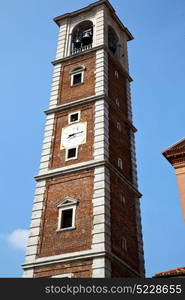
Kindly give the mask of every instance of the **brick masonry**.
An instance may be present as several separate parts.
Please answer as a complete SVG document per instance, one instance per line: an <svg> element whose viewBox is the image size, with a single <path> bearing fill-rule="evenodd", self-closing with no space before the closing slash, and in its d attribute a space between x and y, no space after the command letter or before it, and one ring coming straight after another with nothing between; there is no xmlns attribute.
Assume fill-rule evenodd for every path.
<svg viewBox="0 0 185 300"><path fill-rule="evenodd" d="M61 73L59 90L58 97L58 104L63 104L68 103L72 101L88 97L95 95L95 66L96 56L94 52L91 53L86 55L85 55L72 58L62 63L61 68ZM84 76L84 83L80 84L81 85L73 86L71 88L71 76L70 72L75 68L79 66L77 65L82 65L85 67Z"/></svg>
<svg viewBox="0 0 185 300"><path fill-rule="evenodd" d="M108 95L111 100L116 103L116 99L118 99L119 103L119 107L118 108L122 115L122 117L128 118L128 108L126 90L126 84L127 80L125 76L121 71L120 73L120 69L114 61L110 54L109 53L108 62L108 83L109 87L108 91Z"/></svg>
<svg viewBox="0 0 185 300"><path fill-rule="evenodd" d="M87 104L81 106L77 108L69 109L62 112L56 113L55 120L54 132L54 136L53 143L51 149L51 157L50 162L49 169L53 169L71 165L77 162L81 162L86 161L93 159L93 155L94 133L94 104ZM68 124L68 115L73 112L77 112L75 111L80 111L81 119L80 117L80 122L86 122L88 119L87 126L87 134L86 143L79 146L78 152L78 156L76 160L65 161L66 150L65 149L61 149L61 136L62 128L67 126Z"/></svg>
<svg viewBox="0 0 185 300"><path fill-rule="evenodd" d="M38 250L37 257L42 257L55 255L59 254L79 251L89 249L91 248L92 240L92 205L93 181L93 171L85 172L76 173L48 180L46 190L44 208L42 216L42 220L40 238L40 245ZM76 229L67 231L57 232L58 220L58 209L57 205L66 197L72 198L78 201L76 212Z"/></svg>
<svg viewBox="0 0 185 300"><path fill-rule="evenodd" d="M130 143L130 129L126 122L125 121L121 116L119 112L114 109L110 106L109 121L109 125L110 129L109 134L109 144L110 162L123 173L124 176L131 182L132 182L132 164L131 160ZM121 159L123 163L123 167L122 169L118 167L118 158L122 158ZM120 129L117 128L117 125L118 121L120 125Z"/></svg>
<svg viewBox="0 0 185 300"><path fill-rule="evenodd" d="M139 267L138 244L138 236L136 222L136 209L135 200L136 196L134 192L129 188L127 184L125 184L122 179L114 174L116 173L111 172L110 175L111 189L110 191L111 201L111 248L113 253L115 254L124 261L135 270L139 273ZM127 241L127 249L125 252L122 248L122 238L125 238ZM124 196L125 202L122 201L122 193Z"/></svg>
<svg viewBox="0 0 185 300"><path fill-rule="evenodd" d="M35 268L34 277L37 278L51 277L53 276L69 274L72 275L69 277L74 278L85 278L92 277L92 260L85 260L81 261L72 263L56 264L51 267L52 266L47 266L39 267Z"/></svg>
<svg viewBox="0 0 185 300"><path fill-rule="evenodd" d="M122 278L120 277L127 278L133 278L140 277L138 276L133 272L127 268L128 267L122 265L120 268L120 263L116 262L112 262L111 264L112 274L112 278Z"/></svg>

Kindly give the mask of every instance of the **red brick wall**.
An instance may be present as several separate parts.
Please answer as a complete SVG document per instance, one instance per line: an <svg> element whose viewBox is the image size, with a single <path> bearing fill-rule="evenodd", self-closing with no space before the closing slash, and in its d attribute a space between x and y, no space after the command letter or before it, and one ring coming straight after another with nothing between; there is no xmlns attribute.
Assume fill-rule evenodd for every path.
<svg viewBox="0 0 185 300"><path fill-rule="evenodd" d="M132 168L130 144L130 128L126 122L128 115L128 107L126 95L126 79L119 70L115 63L109 55L108 65L109 67L108 79L108 83L109 87L108 92L110 100L109 119L109 144L110 162L116 167L118 167L118 158L121 158L123 163L123 170L119 169L131 182L132 180ZM121 132L117 128L117 122L119 122L121 126ZM120 99L119 100L119 107L116 103L116 98ZM116 70L118 73L118 78L114 75Z"/></svg>
<svg viewBox="0 0 185 300"><path fill-rule="evenodd" d="M92 277L92 261L90 260L85 260L76 262L56 264L47 266L40 267L36 267L34 271L34 276L35 278L42 277L50 277L69 273L73 273L72 278L88 278Z"/></svg>
<svg viewBox="0 0 185 300"><path fill-rule="evenodd" d="M134 278L138 277L138 276L123 265L116 262L112 262L111 265L112 270L111 271L111 278L122 278L120 277L129 278Z"/></svg>
<svg viewBox="0 0 185 300"><path fill-rule="evenodd" d="M38 257L41 257L55 255L71 252L90 249L92 241L92 205L93 183L93 170L89 170L58 177L47 181L45 200L45 208L43 212L42 219L40 247ZM58 210L57 205L66 197L70 197L79 201L76 211L76 229L66 231L56 232L58 221Z"/></svg>
<svg viewBox="0 0 185 300"><path fill-rule="evenodd" d="M127 117L128 117L128 111L126 93L126 79L120 71L119 73L119 68L117 67L115 63L109 55L108 62L108 70L109 68L108 75L108 87L109 85L108 91L108 95L110 99L114 102L116 102L116 98L118 98L120 104L119 109L124 116ZM118 79L115 75L115 71L118 71Z"/></svg>
<svg viewBox="0 0 185 300"><path fill-rule="evenodd" d="M62 104L66 103L91 96L95 95L95 74L96 56L95 52L72 58L62 63L61 75L61 79L59 91L59 95L58 104ZM84 77L84 83L80 85L71 87L71 76L70 71L75 68L78 64L83 65L85 66Z"/></svg>
<svg viewBox="0 0 185 300"><path fill-rule="evenodd" d="M118 176L117 177L112 171L110 174L111 190L110 188L111 198L111 231L112 251L118 256L126 262L134 269L139 271L138 245L137 233L136 220L136 212L135 203L134 199L136 196L132 190L128 186L122 182ZM121 246L122 236L127 240L127 251L124 251ZM126 199L125 204L122 203L121 198L121 193L122 191Z"/></svg>
<svg viewBox="0 0 185 300"><path fill-rule="evenodd" d="M79 107L81 108L76 108L70 109L64 112L57 113L55 118L55 122L54 139L52 147L52 155L49 168L52 169L67 166L72 164L90 160L93 159L93 155L94 133L94 104L88 104L90 105L86 105ZM65 156L66 150L64 149L60 150L61 140L61 136L62 128L68 125L68 114L72 112L79 111L77 110L81 110L81 117L80 122L84 122L87 121L87 136L86 143L79 146L77 159L73 160L65 161Z"/></svg>
<svg viewBox="0 0 185 300"><path fill-rule="evenodd" d="M121 116L114 108L110 106L109 115L109 158L111 163L123 173L126 178L132 182L132 168L130 142L130 130L128 126L125 121L121 118ZM123 163L123 169L118 168L118 158L121 158ZM121 130L120 132L117 128L117 122L119 122L121 126Z"/></svg>

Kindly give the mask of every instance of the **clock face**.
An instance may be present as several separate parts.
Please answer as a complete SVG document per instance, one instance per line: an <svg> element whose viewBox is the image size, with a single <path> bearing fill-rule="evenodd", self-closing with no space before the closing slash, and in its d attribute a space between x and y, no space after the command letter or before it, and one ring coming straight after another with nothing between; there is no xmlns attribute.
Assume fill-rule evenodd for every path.
<svg viewBox="0 0 185 300"><path fill-rule="evenodd" d="M86 128L87 126L86 122L84 122L82 123L72 124L62 129L61 144L61 149L65 149L63 148L69 149L77 146L86 142Z"/></svg>

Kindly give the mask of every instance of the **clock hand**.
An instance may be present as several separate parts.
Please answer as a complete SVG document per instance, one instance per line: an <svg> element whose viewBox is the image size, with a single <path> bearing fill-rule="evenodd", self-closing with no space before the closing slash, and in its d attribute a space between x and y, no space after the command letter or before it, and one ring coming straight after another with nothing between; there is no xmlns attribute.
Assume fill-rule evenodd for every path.
<svg viewBox="0 0 185 300"><path fill-rule="evenodd" d="M71 134L66 138L70 138L76 134L74 133L72 134Z"/></svg>
<svg viewBox="0 0 185 300"><path fill-rule="evenodd" d="M69 135L67 139L68 139L78 134L83 133L83 131L75 133Z"/></svg>

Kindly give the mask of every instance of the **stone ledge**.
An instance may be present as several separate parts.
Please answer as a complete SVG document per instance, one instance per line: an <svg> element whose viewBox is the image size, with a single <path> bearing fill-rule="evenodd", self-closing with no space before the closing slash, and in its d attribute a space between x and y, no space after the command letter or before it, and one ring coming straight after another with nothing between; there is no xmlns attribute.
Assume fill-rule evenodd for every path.
<svg viewBox="0 0 185 300"><path fill-rule="evenodd" d="M57 106L46 110L44 110L44 112L46 115L54 113L60 111L66 110L72 107L80 105L85 104L92 102L98 101L105 97L105 96L106 95L102 94L97 96L96 95L89 97L85 98L75 101L70 102L65 104L59 105L55 105Z"/></svg>
<svg viewBox="0 0 185 300"><path fill-rule="evenodd" d="M88 161L81 163L75 164L70 166L59 168L52 170L46 172L41 175L38 175L34 177L36 180L37 181L61 175L73 172L76 172L80 170L84 170L87 169L92 168L106 164L104 160L90 160L92 161Z"/></svg>

